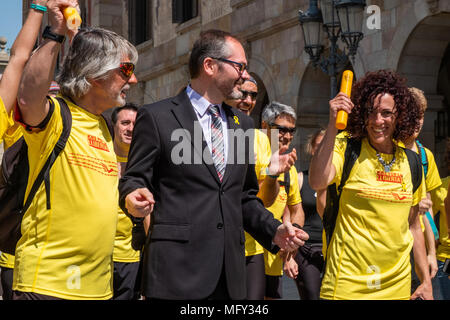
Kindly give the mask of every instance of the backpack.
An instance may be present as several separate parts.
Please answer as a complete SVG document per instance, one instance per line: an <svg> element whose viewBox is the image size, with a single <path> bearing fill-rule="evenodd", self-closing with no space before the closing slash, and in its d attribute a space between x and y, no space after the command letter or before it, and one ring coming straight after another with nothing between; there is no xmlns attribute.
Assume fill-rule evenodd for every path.
<svg viewBox="0 0 450 320"><path fill-rule="evenodd" d="M439 216L437 212L434 219L433 217L432 217L430 212L428 210L425 214L429 222L434 235L435 240L439 240L439 229L437 226L440 224L436 221L439 221ZM415 141L418 147L420 153L420 157L421 161L424 171L425 178L426 178L428 170L428 160L426 152L422 144L417 140Z"/></svg>
<svg viewBox="0 0 450 320"><path fill-rule="evenodd" d="M344 186L349 176L355 162L359 156L361 151L361 141L354 138L347 138L347 145L345 150L342 177L339 185L337 188L335 183L330 185L327 187L326 204L323 215L323 224L325 235L326 243L324 243L324 253L326 252L332 237L336 223L337 216L338 216L340 196ZM413 187L413 194L422 183L422 170L418 155L414 152L408 149L402 148L406 154L411 172Z"/></svg>
<svg viewBox="0 0 450 320"><path fill-rule="evenodd" d="M63 124L63 130L58 140L33 184L26 200L25 195L29 175L28 148L23 136L19 139L9 148L5 151L0 168L0 251L10 254L14 254L16 245L21 236L21 222L24 214L28 209L35 195L42 183L45 184L47 203L47 208L50 209L50 182L49 173L52 166L59 154L64 148L70 134L72 120L70 111L67 105L63 99L57 97L60 107ZM52 100L50 100L50 111L55 109Z"/></svg>
<svg viewBox="0 0 450 320"><path fill-rule="evenodd" d="M69 137L72 125L72 117L68 106L64 99L57 97L59 103L63 126L61 134L52 151L33 184L26 199L25 196L29 175L28 148L23 136L19 139L9 148L4 153L0 169L0 251L14 255L16 245L21 236L21 224L24 213L28 210L36 193L42 184L45 183L46 201L47 209L51 209L50 198L50 170L55 161L64 148ZM114 138L112 126L108 118L103 116L113 139ZM49 115L53 112L54 108L53 100L49 99L50 103Z"/></svg>

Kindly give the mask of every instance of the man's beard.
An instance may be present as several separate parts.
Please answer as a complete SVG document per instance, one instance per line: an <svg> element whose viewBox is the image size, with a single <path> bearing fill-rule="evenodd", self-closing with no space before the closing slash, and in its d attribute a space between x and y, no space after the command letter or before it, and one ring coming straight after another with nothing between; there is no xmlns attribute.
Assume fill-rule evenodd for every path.
<svg viewBox="0 0 450 320"><path fill-rule="evenodd" d="M228 94L227 99L231 99L236 100L241 99L243 95L241 91L239 90L232 90L232 92Z"/></svg>

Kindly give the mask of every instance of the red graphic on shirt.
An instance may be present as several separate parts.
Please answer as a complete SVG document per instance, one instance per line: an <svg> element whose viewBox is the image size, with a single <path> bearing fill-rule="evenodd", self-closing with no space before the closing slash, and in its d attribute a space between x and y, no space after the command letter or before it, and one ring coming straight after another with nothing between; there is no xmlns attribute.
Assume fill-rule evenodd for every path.
<svg viewBox="0 0 450 320"><path fill-rule="evenodd" d="M81 167L95 171L103 175L110 176L118 176L118 169L117 162L108 160L100 159L86 155L79 154L73 153L68 153L68 160L70 164L76 166Z"/></svg>
<svg viewBox="0 0 450 320"><path fill-rule="evenodd" d="M90 135L88 135L87 138L88 138L88 142L90 146L95 148L98 149L109 152L109 150L107 144L101 139L97 137Z"/></svg>
<svg viewBox="0 0 450 320"><path fill-rule="evenodd" d="M377 181L389 182L393 183L397 183L402 184L403 180L403 175L399 173L394 173L381 171L377 171Z"/></svg>
<svg viewBox="0 0 450 320"><path fill-rule="evenodd" d="M392 196L393 195L395 199L399 200L403 200L407 198L407 196L400 196L398 193L392 192Z"/></svg>
<svg viewBox="0 0 450 320"><path fill-rule="evenodd" d="M103 168L107 173L112 173L110 172L114 171L114 168L109 169L107 165L103 163L101 163L101 164Z"/></svg>

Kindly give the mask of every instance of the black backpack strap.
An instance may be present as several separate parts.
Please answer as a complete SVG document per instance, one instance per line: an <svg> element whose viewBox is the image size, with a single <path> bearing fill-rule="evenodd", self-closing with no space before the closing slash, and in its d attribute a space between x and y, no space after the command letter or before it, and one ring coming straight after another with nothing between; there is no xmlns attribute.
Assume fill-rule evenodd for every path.
<svg viewBox="0 0 450 320"><path fill-rule="evenodd" d="M360 154L361 150L361 140L357 140L352 138L348 138L347 140L347 144L345 152L345 157L341 179L340 184L338 188L339 197L345 184L356 161Z"/></svg>
<svg viewBox="0 0 450 320"><path fill-rule="evenodd" d="M107 126L111 136L111 137L114 142L114 125L110 117L106 116L102 113L101 115L103 118Z"/></svg>
<svg viewBox="0 0 450 320"><path fill-rule="evenodd" d="M289 170L284 173L284 183L285 189L287 196L289 196L290 186L290 172Z"/></svg>
<svg viewBox="0 0 450 320"><path fill-rule="evenodd" d="M419 140L417 140L415 141L419 150L421 163L423 167L425 177L427 176L428 168L428 160L426 152L422 144L421 144Z"/></svg>
<svg viewBox="0 0 450 320"><path fill-rule="evenodd" d="M328 248L332 235L334 231L339 210L339 203L342 190L358 157L359 157L361 150L361 140L351 139L353 138L347 138L347 144L344 155L344 161L340 184L337 188L335 183L327 187L326 206L324 211L323 220L323 224L325 232L326 238L326 244Z"/></svg>
<svg viewBox="0 0 450 320"><path fill-rule="evenodd" d="M406 154L411 172L412 181L413 185L413 194L414 194L422 182L422 166L421 162L417 153L411 150L404 148L402 148Z"/></svg>
<svg viewBox="0 0 450 320"><path fill-rule="evenodd" d="M22 213L25 213L28 209L36 193L43 182L45 183L47 199L47 208L50 209L50 190L49 173L52 166L58 156L64 148L69 137L71 129L72 124L72 120L71 113L64 99L58 97L57 99L59 103L63 126L62 132L47 160L42 168L33 184L29 194L25 203L22 210ZM49 98L49 103L53 106L53 101Z"/></svg>

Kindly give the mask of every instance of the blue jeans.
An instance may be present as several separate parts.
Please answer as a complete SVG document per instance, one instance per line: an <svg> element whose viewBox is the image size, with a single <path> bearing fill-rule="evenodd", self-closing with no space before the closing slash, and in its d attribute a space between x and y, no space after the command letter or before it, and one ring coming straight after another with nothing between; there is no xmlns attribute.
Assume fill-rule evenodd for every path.
<svg viewBox="0 0 450 320"><path fill-rule="evenodd" d="M450 300L450 283L449 274L447 274L443 272L443 268L444 262L438 261L437 260L438 266L438 271L434 279L432 280L433 290L434 299L437 300Z"/></svg>

